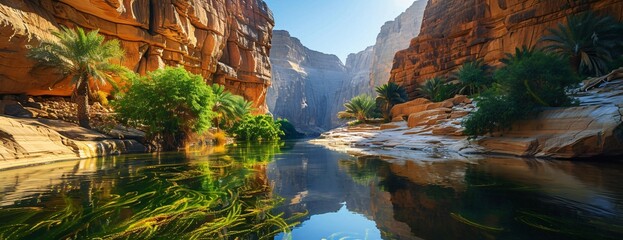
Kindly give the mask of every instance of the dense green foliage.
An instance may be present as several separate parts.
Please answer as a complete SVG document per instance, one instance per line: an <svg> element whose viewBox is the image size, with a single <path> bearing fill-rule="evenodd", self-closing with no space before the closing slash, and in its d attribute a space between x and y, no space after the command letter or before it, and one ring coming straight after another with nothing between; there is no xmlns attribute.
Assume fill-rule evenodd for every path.
<svg viewBox="0 0 623 240"><path fill-rule="evenodd" d="M382 114L385 121L387 122L391 120L391 108L397 104L406 102L408 98L407 94L405 90L402 86L397 85L396 83L391 82L375 88L378 95L376 99L377 104Z"/></svg>
<svg viewBox="0 0 623 240"><path fill-rule="evenodd" d="M475 95L480 93L491 86L492 80L486 73L486 69L484 64L480 61L469 61L464 64L454 73L454 77L459 80L461 88L458 92L460 94Z"/></svg>
<svg viewBox="0 0 623 240"><path fill-rule="evenodd" d="M236 139L246 141L260 141L262 142L279 140L284 133L281 129L281 124L279 121L275 121L271 116L267 115L258 115L254 116L250 115L246 115L239 121L234 124L230 131Z"/></svg>
<svg viewBox="0 0 623 240"><path fill-rule="evenodd" d="M368 95L363 94L352 98L349 102L345 103L344 106L347 109L338 113L338 118L343 119L356 119L360 122L366 122L366 120L374 116L376 109L376 103L374 99Z"/></svg>
<svg viewBox="0 0 623 240"><path fill-rule="evenodd" d="M66 78L71 77L71 84L73 84L77 98L78 110L77 114L80 125L86 128L90 128L90 124L88 110L88 97L91 90L90 82L93 80L96 86L108 83L116 86L112 78L127 70L121 66L109 63L112 60L122 57L124 53L121 48L118 40L105 41L104 36L98 34L98 30L86 32L81 28L71 29L62 27L60 32L53 32L53 35L57 37L59 41L43 41L39 47L32 48L28 55L29 57L37 61L39 67L50 68L56 69L62 76L50 87L53 87Z"/></svg>
<svg viewBox="0 0 623 240"><path fill-rule="evenodd" d="M185 140L193 133L201 133L210 127L212 119L216 114L212 111L214 103L214 95L211 88L206 84L201 76L192 74L181 67L174 68L168 67L149 73L147 77L134 76L123 95L113 104L121 121L145 131L149 139L153 141L167 150L174 149L183 145Z"/></svg>
<svg viewBox="0 0 623 240"><path fill-rule="evenodd" d="M285 140L290 139L300 139L305 137L305 134L298 132L294 126L286 119L281 119L281 118L276 121L280 125L280 129L284 134L281 138Z"/></svg>
<svg viewBox="0 0 623 240"><path fill-rule="evenodd" d="M517 49L516 54L504 60L507 65L496 71L494 76L495 80L495 88L488 90L477 99L478 110L470 115L464 123L466 134L474 136L501 130L508 129L515 120L524 119L537 112L544 107L554 107L571 105L574 101L566 95L566 89L579 80L565 60L557 56L539 51L523 49Z"/></svg>
<svg viewBox="0 0 623 240"><path fill-rule="evenodd" d="M418 91L426 98L430 99L431 101L438 102L451 98L457 93L459 86L455 84L449 83L445 83L445 81L439 77L435 77L426 81L422 87L418 88Z"/></svg>
<svg viewBox="0 0 623 240"><path fill-rule="evenodd" d="M215 121L215 126L218 128L228 128L232 126L235 122L241 120L245 115L249 114L252 110L252 103L246 100L241 96L232 94L228 91L226 91L224 86L217 84L212 84L212 90L215 96L215 102L213 110L216 114Z"/></svg>
<svg viewBox="0 0 623 240"><path fill-rule="evenodd" d="M606 74L608 63L622 54L623 46L623 25L610 16L597 16L591 12L588 12L583 14L567 17L567 24L558 23L558 28L549 30L550 35L544 37L540 40L548 44L544 49L560 55L568 59L577 73L594 76Z"/></svg>

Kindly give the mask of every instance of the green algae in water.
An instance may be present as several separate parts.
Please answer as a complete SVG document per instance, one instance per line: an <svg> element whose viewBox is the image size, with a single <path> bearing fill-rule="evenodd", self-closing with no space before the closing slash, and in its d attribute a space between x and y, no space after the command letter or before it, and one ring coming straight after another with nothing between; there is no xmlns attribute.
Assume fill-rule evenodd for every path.
<svg viewBox="0 0 623 240"><path fill-rule="evenodd" d="M273 209L283 201L282 197L272 195L263 172L252 169L261 168L272 159L271 155L278 151L279 146L270 146L271 151L264 151L267 147L257 150L245 149L240 151L262 153L243 158L221 157L214 161L210 160L199 161L195 164L168 164L140 167L134 172L120 174L119 180L112 181L108 189L96 189L91 186L86 189L76 189L72 183L66 183L66 189L59 194L53 194L45 199L45 207L12 207L0 209L0 219L11 219L11 222L0 223L0 239L190 239L229 239L249 237L253 239L270 239L278 233L289 231L305 213L298 213L288 218L279 213L272 213ZM95 178L89 181L93 186L95 181L105 186L107 180Z"/></svg>

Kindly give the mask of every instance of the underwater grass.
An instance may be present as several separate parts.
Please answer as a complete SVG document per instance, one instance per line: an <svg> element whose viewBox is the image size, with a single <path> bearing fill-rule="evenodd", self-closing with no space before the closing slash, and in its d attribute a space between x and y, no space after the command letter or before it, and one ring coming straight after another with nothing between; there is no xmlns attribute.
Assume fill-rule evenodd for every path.
<svg viewBox="0 0 623 240"><path fill-rule="evenodd" d="M279 151L272 147L267 147L259 150L250 148L238 149L234 155L222 156L213 160L201 161L197 164L173 164L141 167L128 176L121 178L110 195L104 197L91 193L95 196L90 203L84 203L80 197L81 189L74 189L62 194L62 201L56 201L54 207L20 207L0 209L0 218L12 220L0 224L0 239L188 239L246 239L250 237L260 239L271 239L278 233L290 231L306 213L295 214L287 219L281 214L273 214L274 209L284 201L281 197L272 196L270 186L265 181L265 172L253 169L271 161L274 154Z"/></svg>

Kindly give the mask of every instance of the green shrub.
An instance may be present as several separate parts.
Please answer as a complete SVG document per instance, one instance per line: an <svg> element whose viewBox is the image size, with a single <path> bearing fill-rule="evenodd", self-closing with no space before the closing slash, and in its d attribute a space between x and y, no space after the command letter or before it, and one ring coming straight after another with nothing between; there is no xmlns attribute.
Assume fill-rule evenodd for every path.
<svg viewBox="0 0 623 240"><path fill-rule="evenodd" d="M453 97L457 92L459 90L459 86L455 84L449 83L445 83L445 81L439 77L435 77L426 81L422 87L417 89L424 97L429 99L434 102L440 102Z"/></svg>
<svg viewBox="0 0 623 240"><path fill-rule="evenodd" d="M477 100L478 110L470 115L464 123L466 134L473 136L481 135L495 131L508 129L515 120L524 119L536 113L544 107L553 107L568 106L573 104L573 99L566 95L566 89L576 83L578 79L566 61L554 55L538 51L517 49L516 54L502 61L508 64L495 72L495 88L486 91Z"/></svg>
<svg viewBox="0 0 623 240"><path fill-rule="evenodd" d="M492 83L492 79L486 74L486 66L480 61L469 61L464 64L453 74L455 78L459 80L461 88L458 92L460 94L473 95L478 94L490 87Z"/></svg>
<svg viewBox="0 0 623 240"><path fill-rule="evenodd" d="M305 134L298 132L294 126L286 119L281 119L281 118L277 120L277 123L280 124L280 130L285 133L284 134L281 138L285 140L288 139L300 139L305 137Z"/></svg>
<svg viewBox="0 0 623 240"><path fill-rule="evenodd" d="M273 141L278 140L285 134L281 129L281 124L268 115L259 115L253 116L248 114L239 121L234 124L230 131L237 140L250 141Z"/></svg>
<svg viewBox="0 0 623 240"><path fill-rule="evenodd" d="M198 75L191 74L181 67L174 68L168 67L150 73L145 77L135 76L131 77L131 81L126 90L113 104L120 120L130 125L145 131L149 140L153 141L165 150L173 150L183 145L185 140L193 133L201 133L208 129L215 114L212 110L214 103L214 96L210 87L206 85L202 77Z"/></svg>
<svg viewBox="0 0 623 240"><path fill-rule="evenodd" d="M338 118L343 119L356 119L360 122L365 122L366 120L375 116L375 112L379 112L376 108L376 102L373 98L368 95L363 94L352 98L349 102L345 103L344 106L347 109L338 113Z"/></svg>
<svg viewBox="0 0 623 240"><path fill-rule="evenodd" d="M378 109L379 109L385 121L388 122L391 120L391 108L397 104L406 102L408 99L407 93L403 87L396 84L396 83L391 82L375 88L378 95L376 99Z"/></svg>

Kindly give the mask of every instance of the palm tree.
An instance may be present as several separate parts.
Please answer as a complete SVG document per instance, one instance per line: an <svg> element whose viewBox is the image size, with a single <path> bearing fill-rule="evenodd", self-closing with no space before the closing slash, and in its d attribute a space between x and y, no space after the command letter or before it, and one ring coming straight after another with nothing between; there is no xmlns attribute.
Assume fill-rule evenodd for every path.
<svg viewBox="0 0 623 240"><path fill-rule="evenodd" d="M40 46L32 49L28 54L29 57L37 61L39 66L57 69L61 74L63 78L53 83L52 87L66 78L71 77L71 82L74 86L74 92L77 97L77 115L80 126L90 128L88 105L88 98L90 90L90 81L93 80L96 85L109 83L114 85L113 76L118 75L125 70L121 66L110 63L110 60L122 57L124 53L119 44L119 40L112 40L104 42L104 37L98 34L97 30L86 33L82 28L71 29L62 26L61 31L52 33L58 38L58 41L50 41L42 42Z"/></svg>
<svg viewBox="0 0 623 240"><path fill-rule="evenodd" d="M376 106L376 103L374 99L368 95L363 94L357 96L353 98L348 102L343 105L347 109L338 113L338 118L343 119L351 119L355 118L360 122L366 122L366 118L367 119L372 116Z"/></svg>
<svg viewBox="0 0 623 240"><path fill-rule="evenodd" d="M458 79L462 87L458 92L460 94L466 94L471 95L478 94L492 84L492 79L486 76L486 69L484 64L480 61L468 61L461 66L453 75L454 78Z"/></svg>
<svg viewBox="0 0 623 240"><path fill-rule="evenodd" d="M252 111L252 103L246 100L242 97L231 93L228 91L226 91L224 86L217 84L213 84L212 89L215 96L215 104L212 110L218 115L214 118L215 122L215 126L219 129L221 125L227 126L231 126L233 122L237 121L241 119ZM225 122L221 122L222 119Z"/></svg>
<svg viewBox="0 0 623 240"><path fill-rule="evenodd" d="M408 98L407 94L404 88L400 86L393 82L388 83L383 85L375 88L375 89L378 94L376 100L379 104L385 121L391 120L390 112L392 107L397 104L407 102Z"/></svg>
<svg viewBox="0 0 623 240"><path fill-rule="evenodd" d="M567 25L559 23L557 29L549 29L550 35L543 37L540 41L545 42L549 44L542 49L553 52L567 58L577 74L584 73L594 76L606 74L607 69L607 65L613 58L613 54L617 47L621 47L621 40L623 37L623 26L610 16L601 17L594 15L591 11L583 14L567 17Z"/></svg>

